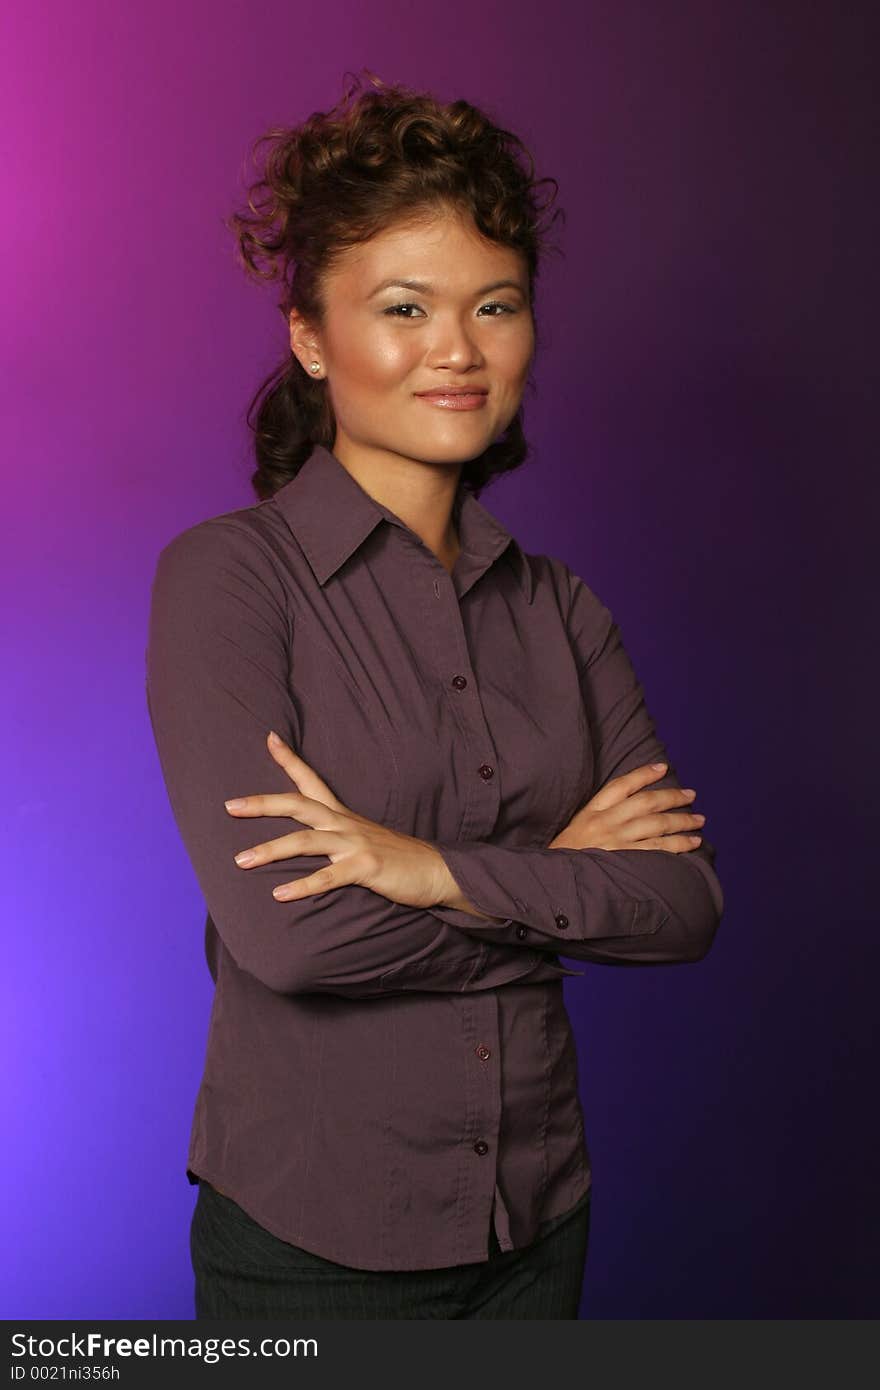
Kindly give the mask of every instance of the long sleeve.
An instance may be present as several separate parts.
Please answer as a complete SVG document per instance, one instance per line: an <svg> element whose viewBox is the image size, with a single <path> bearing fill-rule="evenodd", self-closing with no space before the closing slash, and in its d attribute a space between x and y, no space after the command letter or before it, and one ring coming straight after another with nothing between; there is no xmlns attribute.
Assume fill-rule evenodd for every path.
<svg viewBox="0 0 880 1390"><path fill-rule="evenodd" d="M447 922L480 939L557 952L575 959L613 964L685 963L702 959L710 948L723 912L722 888L714 870L715 848L705 837L696 849L676 855L662 850L558 849L504 846L485 842L432 842L444 858L458 886L473 905L503 922L488 922L452 908L440 908ZM651 762L668 762L665 776L649 785L653 789L680 785L646 706L645 695L610 612L578 576L567 570L570 598L568 633L579 663L580 685L595 751L593 796L608 781Z"/></svg>
<svg viewBox="0 0 880 1390"><path fill-rule="evenodd" d="M153 582L145 658L147 707L171 809L217 932L237 965L272 990L284 993L324 992L362 999L407 990L453 991L484 990L516 980L548 981L573 973L537 950L524 955L521 946L479 942L432 912L397 904L357 884L285 903L273 899L272 887L315 871L316 857L291 858L242 871L233 856L247 844L273 839L307 827L292 818L234 818L225 810L225 799L238 795L292 791L295 786L265 747L270 727L296 747L295 672L289 671L289 603L269 547L237 522L215 517L176 536L160 553Z"/></svg>

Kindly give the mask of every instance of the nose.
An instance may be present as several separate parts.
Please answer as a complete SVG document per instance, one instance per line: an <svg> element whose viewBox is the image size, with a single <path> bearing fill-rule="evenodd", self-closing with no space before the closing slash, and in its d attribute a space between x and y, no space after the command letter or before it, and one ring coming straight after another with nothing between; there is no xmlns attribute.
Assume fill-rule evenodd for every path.
<svg viewBox="0 0 880 1390"><path fill-rule="evenodd" d="M435 320L436 326L435 338L429 355L427 365L433 368L446 367L457 373L462 373L471 368L478 368L484 363L484 357L477 343L460 320L449 321L441 325L439 320Z"/></svg>

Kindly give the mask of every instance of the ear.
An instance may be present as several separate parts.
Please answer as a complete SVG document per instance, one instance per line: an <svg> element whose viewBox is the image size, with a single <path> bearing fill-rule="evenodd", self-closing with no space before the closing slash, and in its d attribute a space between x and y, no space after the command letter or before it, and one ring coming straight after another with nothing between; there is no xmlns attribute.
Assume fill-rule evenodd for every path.
<svg viewBox="0 0 880 1390"><path fill-rule="evenodd" d="M319 336L310 323L304 319L299 310L294 308L290 310L289 321L291 351L296 357L309 377L316 375L311 372L310 364L316 360L323 365L323 355Z"/></svg>

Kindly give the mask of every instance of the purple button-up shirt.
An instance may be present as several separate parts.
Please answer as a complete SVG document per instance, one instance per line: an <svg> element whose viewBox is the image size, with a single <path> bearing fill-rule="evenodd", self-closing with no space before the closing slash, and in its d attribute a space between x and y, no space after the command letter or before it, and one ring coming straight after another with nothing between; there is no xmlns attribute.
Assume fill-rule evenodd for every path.
<svg viewBox="0 0 880 1390"><path fill-rule="evenodd" d="M611 614L584 582L555 557L527 554L498 520L463 488L454 512L461 548L452 575L406 523L364 490L331 451L320 446L272 499L202 521L174 537L160 553L153 585L146 658L147 702L171 809L207 905L206 956L215 987L202 1081L196 1098L186 1172L215 1184L272 1234L340 1263L371 1270L438 1268L487 1259L491 1224L502 1250L524 1246L588 1195L592 1178L579 1097L576 1049L563 994L560 954L584 962L643 964L697 961L711 945L724 905L709 841L690 852L546 848L577 809L611 778L667 756ZM235 818L224 809L226 798L297 789L265 746L274 727L352 810L436 846L468 901L498 922L445 906L415 910L355 884L285 903L272 898L273 886L313 872L325 857L297 857L243 871L233 860L239 850L307 827L292 818ZM680 785L672 766L652 787Z"/></svg>

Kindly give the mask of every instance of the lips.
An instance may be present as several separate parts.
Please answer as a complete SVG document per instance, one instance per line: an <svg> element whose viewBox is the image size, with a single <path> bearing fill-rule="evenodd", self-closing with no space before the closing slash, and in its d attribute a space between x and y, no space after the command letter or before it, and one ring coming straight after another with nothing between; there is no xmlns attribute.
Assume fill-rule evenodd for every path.
<svg viewBox="0 0 880 1390"><path fill-rule="evenodd" d="M428 392L415 393L416 398L441 409L461 412L480 409L487 405L488 393L484 390L446 388L433 390Z"/></svg>
<svg viewBox="0 0 880 1390"><path fill-rule="evenodd" d="M431 390L414 393L423 397L445 397L459 395L487 395L487 388L479 388L463 387L453 388L435 388Z"/></svg>

